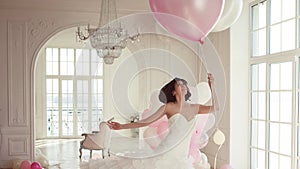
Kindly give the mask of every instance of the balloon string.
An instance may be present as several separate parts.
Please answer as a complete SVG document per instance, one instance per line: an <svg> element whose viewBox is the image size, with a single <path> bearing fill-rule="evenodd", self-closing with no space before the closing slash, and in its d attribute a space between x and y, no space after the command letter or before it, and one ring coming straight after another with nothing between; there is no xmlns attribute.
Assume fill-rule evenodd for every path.
<svg viewBox="0 0 300 169"><path fill-rule="evenodd" d="M218 149L215 156L214 163L214 169L216 169L216 163L218 154L223 144L221 144Z"/></svg>

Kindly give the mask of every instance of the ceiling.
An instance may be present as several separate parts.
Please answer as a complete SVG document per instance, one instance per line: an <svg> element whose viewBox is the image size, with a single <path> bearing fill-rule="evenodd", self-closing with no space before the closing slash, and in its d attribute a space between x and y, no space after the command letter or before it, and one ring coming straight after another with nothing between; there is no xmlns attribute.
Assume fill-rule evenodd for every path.
<svg viewBox="0 0 300 169"><path fill-rule="evenodd" d="M57 11L64 10L62 11L85 12L98 12L100 7L101 0L0 0L0 10L3 9L12 9L33 10L44 10L49 11L53 10ZM150 11L149 4L148 0L116 0L117 4L117 8L122 14L122 11Z"/></svg>

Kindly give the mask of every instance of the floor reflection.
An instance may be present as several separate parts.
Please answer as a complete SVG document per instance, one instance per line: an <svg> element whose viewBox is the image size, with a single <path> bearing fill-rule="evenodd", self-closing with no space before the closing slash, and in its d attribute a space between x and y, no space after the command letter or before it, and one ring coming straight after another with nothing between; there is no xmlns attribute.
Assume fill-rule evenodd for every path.
<svg viewBox="0 0 300 169"><path fill-rule="evenodd" d="M79 144L81 140L82 139L46 139L44 140L36 140L36 148L40 150L42 154L46 156L49 162L49 169L80 169L80 166L81 162L87 161L90 159L89 150L82 149L82 157L80 161L79 154ZM93 159L98 158L102 158L101 153L101 151L93 151Z"/></svg>

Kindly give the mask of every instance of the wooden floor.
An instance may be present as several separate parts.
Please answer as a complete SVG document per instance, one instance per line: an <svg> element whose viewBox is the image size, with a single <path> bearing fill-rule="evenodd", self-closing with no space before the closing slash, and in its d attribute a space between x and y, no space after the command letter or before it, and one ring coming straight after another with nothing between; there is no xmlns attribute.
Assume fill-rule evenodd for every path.
<svg viewBox="0 0 300 169"><path fill-rule="evenodd" d="M89 155L90 151L82 149L83 152L82 159L79 159L79 143L82 139L47 139L45 140L36 140L36 149L40 150L42 154L46 156L49 162L49 169L80 169L80 166L81 162L87 161L90 159ZM93 157L91 158L101 158L101 151L93 151Z"/></svg>

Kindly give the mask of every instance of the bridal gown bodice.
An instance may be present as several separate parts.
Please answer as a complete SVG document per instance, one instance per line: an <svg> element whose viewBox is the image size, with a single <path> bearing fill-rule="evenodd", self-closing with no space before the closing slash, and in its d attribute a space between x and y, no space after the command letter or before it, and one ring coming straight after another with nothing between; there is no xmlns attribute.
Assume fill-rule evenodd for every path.
<svg viewBox="0 0 300 169"><path fill-rule="evenodd" d="M131 155L122 154L123 157L111 157L106 159L90 160L88 164L81 165L81 168L88 169L102 169L106 168L119 169L164 169L168 167L172 166L173 169L194 169L193 164L193 159L188 156L190 141L193 131L195 131L195 125L198 119L198 114L191 120L187 120L183 115L178 113L172 116L168 121L169 127L169 131L166 137L156 149L150 151L142 152L136 152L140 158L140 159L127 158ZM144 156L145 158L141 158Z"/></svg>

